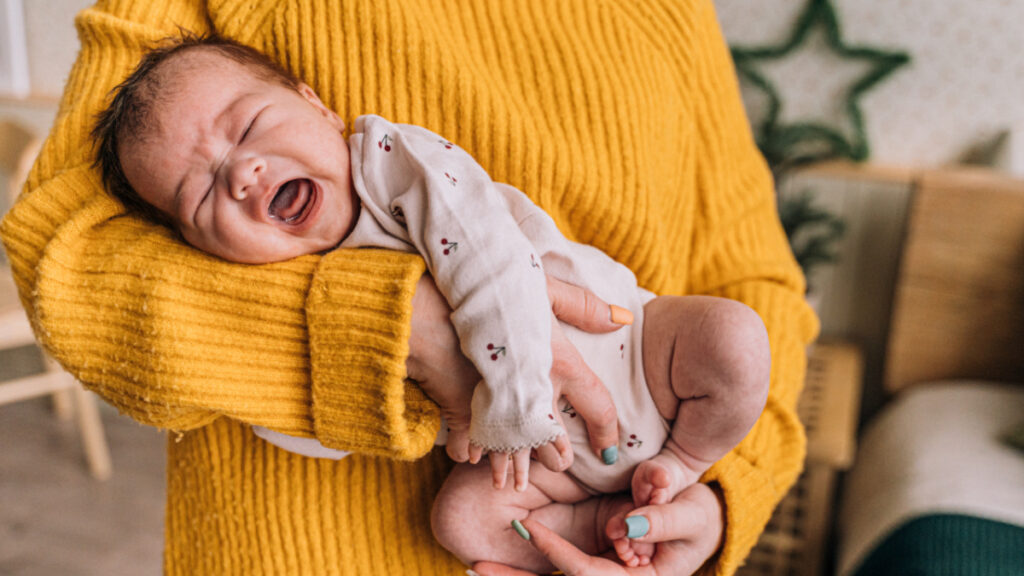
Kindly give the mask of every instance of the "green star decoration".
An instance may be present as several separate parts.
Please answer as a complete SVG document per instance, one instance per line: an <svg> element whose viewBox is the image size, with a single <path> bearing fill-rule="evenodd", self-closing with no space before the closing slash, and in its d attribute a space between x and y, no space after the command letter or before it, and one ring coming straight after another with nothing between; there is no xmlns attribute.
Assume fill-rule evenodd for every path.
<svg viewBox="0 0 1024 576"><path fill-rule="evenodd" d="M830 0L808 0L807 6L798 19L790 38L779 46L749 48L733 47L731 51L739 75L766 94L768 101L768 111L755 129L759 146L771 166L841 157L857 161L865 160L870 154L865 131L863 116L858 103L861 96L898 68L908 63L910 59L906 53L859 46L849 46L843 43L835 10ZM782 103L776 88L758 69L758 61L784 59L804 43L815 26L824 26L826 40L830 49L844 59L866 60L871 64L870 69L850 86L846 94L845 108L853 134L849 139L836 129L819 123L805 122L782 124L779 119Z"/></svg>

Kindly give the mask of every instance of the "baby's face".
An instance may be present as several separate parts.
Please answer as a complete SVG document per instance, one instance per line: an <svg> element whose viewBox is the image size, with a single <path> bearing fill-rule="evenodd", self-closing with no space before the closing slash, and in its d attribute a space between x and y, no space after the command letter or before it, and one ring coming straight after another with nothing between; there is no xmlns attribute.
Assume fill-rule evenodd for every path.
<svg viewBox="0 0 1024 576"><path fill-rule="evenodd" d="M165 92L155 105L155 122L139 137L121 143L119 153L126 177L142 198L172 217L186 241L204 251L238 263L267 263L332 249L348 234L359 208L351 185L349 151L343 136L344 122L333 112L327 109L309 86L303 85L297 90L264 79L222 55L206 51L191 51L166 62L158 73L165 74Z"/></svg>

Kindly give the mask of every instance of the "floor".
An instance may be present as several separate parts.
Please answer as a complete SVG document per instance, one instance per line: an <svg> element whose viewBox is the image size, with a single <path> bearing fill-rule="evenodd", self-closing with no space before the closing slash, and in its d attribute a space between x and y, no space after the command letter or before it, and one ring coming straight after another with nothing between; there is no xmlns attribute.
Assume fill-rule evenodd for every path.
<svg viewBox="0 0 1024 576"><path fill-rule="evenodd" d="M89 476L74 422L57 420L46 398L0 406L0 574L7 576L107 576L160 574L164 504L164 433L134 423L107 406L101 410L113 461L113 477L102 483ZM0 380L35 370L40 365L35 349L24 349L0 353Z"/></svg>

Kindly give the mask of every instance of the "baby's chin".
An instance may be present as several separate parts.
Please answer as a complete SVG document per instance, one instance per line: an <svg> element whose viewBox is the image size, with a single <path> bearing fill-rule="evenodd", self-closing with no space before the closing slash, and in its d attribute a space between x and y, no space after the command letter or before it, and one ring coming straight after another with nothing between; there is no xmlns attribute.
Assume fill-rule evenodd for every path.
<svg viewBox="0 0 1024 576"><path fill-rule="evenodd" d="M288 239L290 241L259 245L253 243L242 245L233 245L204 248L196 246L202 250L229 262L254 265L269 264L286 261L302 256L322 252L318 247L319 243L307 244L296 239Z"/></svg>

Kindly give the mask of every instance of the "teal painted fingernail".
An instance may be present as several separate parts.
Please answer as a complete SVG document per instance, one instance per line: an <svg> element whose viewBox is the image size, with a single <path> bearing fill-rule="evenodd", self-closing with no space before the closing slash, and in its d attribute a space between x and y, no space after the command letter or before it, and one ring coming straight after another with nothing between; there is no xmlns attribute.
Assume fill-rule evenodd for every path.
<svg viewBox="0 0 1024 576"><path fill-rule="evenodd" d="M627 538L632 539L642 537L648 533L650 526L648 519L644 516L638 515L625 518L625 522L627 527Z"/></svg>
<svg viewBox="0 0 1024 576"><path fill-rule="evenodd" d="M515 530L524 540L529 541L531 540L531 536L527 529L523 526L519 520L514 520L510 523Z"/></svg>
<svg viewBox="0 0 1024 576"><path fill-rule="evenodd" d="M601 452L601 456L603 461L605 465L611 465L617 462L618 454L618 446L612 446L605 449Z"/></svg>

